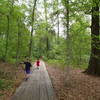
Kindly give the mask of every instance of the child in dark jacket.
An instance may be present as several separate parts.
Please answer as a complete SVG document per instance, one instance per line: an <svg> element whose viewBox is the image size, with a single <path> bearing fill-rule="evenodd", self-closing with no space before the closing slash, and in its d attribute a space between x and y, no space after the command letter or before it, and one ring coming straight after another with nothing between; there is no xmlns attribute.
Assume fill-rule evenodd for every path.
<svg viewBox="0 0 100 100"><path fill-rule="evenodd" d="M25 80L28 80L31 73L31 68L32 66L29 60L30 59L26 59L25 61L20 64L25 64L25 69L24 67L25 75Z"/></svg>

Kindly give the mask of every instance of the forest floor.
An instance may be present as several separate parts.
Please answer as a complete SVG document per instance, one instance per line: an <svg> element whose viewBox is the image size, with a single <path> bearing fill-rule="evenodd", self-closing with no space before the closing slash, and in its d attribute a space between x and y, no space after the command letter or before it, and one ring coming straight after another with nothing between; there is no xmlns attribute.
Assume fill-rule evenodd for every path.
<svg viewBox="0 0 100 100"><path fill-rule="evenodd" d="M16 69L15 65L13 64L4 63L0 62L0 100L10 100L11 97L15 91L18 86L19 88L19 86L23 80L24 76L24 74L23 70ZM17 77L18 78L15 77L16 75Z"/></svg>
<svg viewBox="0 0 100 100"><path fill-rule="evenodd" d="M100 77L92 76L90 76L81 72L85 71L84 70L76 68L74 70L73 68L69 69L65 69L63 70L60 68L54 66L52 67L47 67L47 69L50 75L56 95L58 98L58 100L100 100ZM1 63L0 61L0 100L10 100L10 98L15 91L18 86L19 88L19 86L23 80L24 76L24 75L23 71L19 69L15 69L15 65L6 63ZM17 79L15 79L15 70L17 73Z"/></svg>
<svg viewBox="0 0 100 100"><path fill-rule="evenodd" d="M70 69L72 70L67 69L71 72L65 73L67 72L66 69L64 71L59 68L55 67L47 67L49 73L53 84L53 86L55 90L56 95L58 98L58 100L100 100L100 77L92 76L90 76L86 74L82 73L84 71L80 69Z"/></svg>

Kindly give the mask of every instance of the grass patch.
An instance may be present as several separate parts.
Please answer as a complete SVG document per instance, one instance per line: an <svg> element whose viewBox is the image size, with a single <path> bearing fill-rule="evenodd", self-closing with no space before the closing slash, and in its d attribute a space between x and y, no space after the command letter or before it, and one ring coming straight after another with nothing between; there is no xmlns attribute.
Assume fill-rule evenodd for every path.
<svg viewBox="0 0 100 100"><path fill-rule="evenodd" d="M13 87L13 83L15 83L13 81L9 80L0 79L0 90L8 90Z"/></svg>
<svg viewBox="0 0 100 100"><path fill-rule="evenodd" d="M4 81L2 80L0 80L0 89L4 89L3 88Z"/></svg>
<svg viewBox="0 0 100 100"><path fill-rule="evenodd" d="M61 69L64 69L66 65L65 64L63 60L49 60L47 61L48 65L49 65L53 67L57 67Z"/></svg>
<svg viewBox="0 0 100 100"><path fill-rule="evenodd" d="M57 67L61 69L63 69L69 65L66 65L64 61L62 60L49 60L47 61L48 65L50 65L52 67ZM87 64L78 65L74 64L73 64L69 66L73 67L71 68L75 68L86 69L87 68Z"/></svg>
<svg viewBox="0 0 100 100"><path fill-rule="evenodd" d="M4 94L2 93L0 93L0 97L4 96Z"/></svg>

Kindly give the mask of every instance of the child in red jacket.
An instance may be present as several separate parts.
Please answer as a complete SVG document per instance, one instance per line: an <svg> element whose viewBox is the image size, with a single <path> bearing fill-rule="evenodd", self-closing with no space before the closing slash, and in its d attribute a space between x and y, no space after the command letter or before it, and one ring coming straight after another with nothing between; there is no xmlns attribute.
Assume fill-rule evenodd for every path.
<svg viewBox="0 0 100 100"><path fill-rule="evenodd" d="M36 62L37 69L39 69L40 63L39 57Z"/></svg>

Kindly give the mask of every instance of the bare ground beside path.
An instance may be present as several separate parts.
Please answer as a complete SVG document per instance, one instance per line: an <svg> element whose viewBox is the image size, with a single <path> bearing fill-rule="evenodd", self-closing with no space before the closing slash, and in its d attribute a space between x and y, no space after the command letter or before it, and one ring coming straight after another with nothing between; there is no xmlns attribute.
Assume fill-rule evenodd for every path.
<svg viewBox="0 0 100 100"><path fill-rule="evenodd" d="M84 70L78 69L72 69L71 72L70 83L69 85L65 86L64 81L65 83L64 79L64 75L65 75L63 70L61 70L56 67L48 67L48 71L51 77L51 79L53 83L53 85L55 89L56 94L58 98L58 100L100 100L100 77L90 76L83 73L81 72Z"/></svg>
<svg viewBox="0 0 100 100"><path fill-rule="evenodd" d="M22 70L16 69L15 65L13 64L0 62L0 80L1 80L5 81L1 84L0 82L0 87L1 85L0 90L0 100L10 100L11 98L11 97L15 91L18 86L19 88L19 86L23 80L24 76L24 71ZM18 72L16 73L17 77L16 79L15 77L15 72Z"/></svg>

